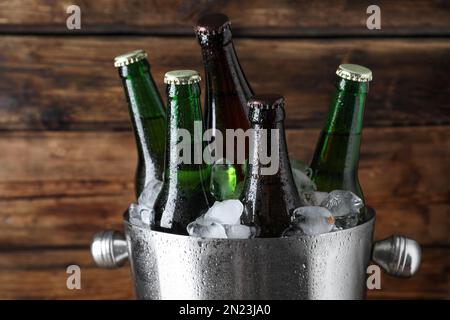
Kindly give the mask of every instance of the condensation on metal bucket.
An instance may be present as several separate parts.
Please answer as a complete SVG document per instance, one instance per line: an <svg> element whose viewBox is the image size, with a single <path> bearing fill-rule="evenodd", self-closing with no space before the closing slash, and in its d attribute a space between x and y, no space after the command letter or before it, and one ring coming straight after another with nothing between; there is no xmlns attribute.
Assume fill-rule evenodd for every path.
<svg viewBox="0 0 450 320"><path fill-rule="evenodd" d="M195 238L152 231L129 223L126 216L124 220L136 295L140 299L361 299L365 297L366 268L370 259L374 214L366 223L350 229L314 236L262 239L228 240Z"/></svg>
<svg viewBox="0 0 450 320"><path fill-rule="evenodd" d="M127 212L124 216L125 238L117 231L101 232L95 236L91 247L92 255L98 266L109 268L121 266L128 256L133 277L136 297L140 299L364 299L366 294L366 270L370 258L388 274L399 277L410 277L417 272L421 259L420 245L415 241L402 236L395 235L372 244L372 236L375 219L375 212L369 208L366 222L349 229L313 236L264 239L204 239L163 233L130 223Z"/></svg>

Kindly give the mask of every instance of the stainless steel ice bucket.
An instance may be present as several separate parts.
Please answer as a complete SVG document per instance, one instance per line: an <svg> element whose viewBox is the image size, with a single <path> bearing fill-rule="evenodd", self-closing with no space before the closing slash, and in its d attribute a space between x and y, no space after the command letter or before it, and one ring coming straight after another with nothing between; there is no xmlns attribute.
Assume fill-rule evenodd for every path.
<svg viewBox="0 0 450 320"><path fill-rule="evenodd" d="M282 238L233 240L215 239L203 239L157 232L130 223L126 214L124 218L125 240L119 233L111 231L103 232L96 235L92 244L92 254L98 265L105 267L121 266L128 256L134 281L136 298L141 299L364 299L366 294L366 270L371 258L390 274L398 276L412 276L416 271L420 263L420 246L413 240L397 236L372 244L372 238L375 219L375 213L369 209L369 220L361 225L348 229L316 236L305 236Z"/></svg>

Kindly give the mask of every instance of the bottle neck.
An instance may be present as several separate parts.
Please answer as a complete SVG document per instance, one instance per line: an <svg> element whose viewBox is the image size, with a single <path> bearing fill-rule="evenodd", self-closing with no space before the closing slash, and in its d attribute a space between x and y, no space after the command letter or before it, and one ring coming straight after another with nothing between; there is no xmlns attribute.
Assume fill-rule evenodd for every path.
<svg viewBox="0 0 450 320"><path fill-rule="evenodd" d="M292 173L285 171L290 168L285 135L284 122L282 121L273 121L266 119L262 119L261 121L252 123L252 133L250 145L249 174L260 181L279 179L286 175L292 175ZM280 115L276 115L280 119Z"/></svg>
<svg viewBox="0 0 450 320"><path fill-rule="evenodd" d="M328 134L361 134L363 120L365 99L368 89L368 83L366 82L361 83L348 80L339 77L336 81L336 90L334 95L323 131Z"/></svg>
<svg viewBox="0 0 450 320"><path fill-rule="evenodd" d="M203 153L203 130L200 97L200 87L198 83L188 85L179 85L171 84L167 86L167 112L168 122L167 126L166 157L165 182L175 179L180 179L178 172L184 170L198 170L198 166L203 164L202 151Z"/></svg>
<svg viewBox="0 0 450 320"><path fill-rule="evenodd" d="M318 142L311 166L313 173L312 177L319 191L324 191L329 192L335 189L349 190L357 194L358 196L363 197L357 175L360 150L361 133L363 120L365 99L368 89L368 83L361 83L343 79L338 77L336 83L336 91L333 98L325 125Z"/></svg>
<svg viewBox="0 0 450 320"><path fill-rule="evenodd" d="M290 217L294 209L301 205L297 190L295 186L288 155L283 122L281 121L272 122L267 119L262 120L252 124L252 139L255 144L251 149L248 173L243 193L243 201L245 208L242 220L245 224L256 224L259 228L261 237L278 237L284 229L288 227ZM264 152L258 154L253 151L267 149L267 157ZM267 134L267 141L262 137ZM267 163L267 159L272 160Z"/></svg>
<svg viewBox="0 0 450 320"><path fill-rule="evenodd" d="M165 132L165 112L161 97L153 79L150 73L150 67L146 59L144 59L129 65L120 67L118 71L122 81L128 102L129 112L135 136L138 154L138 170L137 175L139 179L143 179L146 181L140 181L137 192L139 193L148 180L155 179L162 179L162 174L164 162Z"/></svg>
<svg viewBox="0 0 450 320"><path fill-rule="evenodd" d="M202 44L202 52L205 70L206 86L208 89L208 95L219 96L238 96L242 106L248 115L246 105L247 101L253 94L252 90L241 68L231 37L228 42L222 43ZM212 97L207 96L206 99L212 99Z"/></svg>
<svg viewBox="0 0 450 320"><path fill-rule="evenodd" d="M122 80L129 102L130 112L133 119L138 118L149 118L160 116L164 116L164 111L160 94L150 73L150 66L147 61L144 59L129 65L120 67L119 70L119 74Z"/></svg>

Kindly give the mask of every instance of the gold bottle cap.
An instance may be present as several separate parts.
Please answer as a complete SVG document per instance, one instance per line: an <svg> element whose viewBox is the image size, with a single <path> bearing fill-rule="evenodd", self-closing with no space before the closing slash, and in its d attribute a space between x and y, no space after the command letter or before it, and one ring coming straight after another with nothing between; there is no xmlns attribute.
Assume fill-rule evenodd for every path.
<svg viewBox="0 0 450 320"><path fill-rule="evenodd" d="M198 72L193 70L174 70L166 73L164 77L164 83L167 84L185 85L197 83L201 81L201 78Z"/></svg>
<svg viewBox="0 0 450 320"><path fill-rule="evenodd" d="M337 75L342 78L353 81L360 82L368 82L372 80L372 71L366 67L354 64L341 64L338 68L336 72Z"/></svg>
<svg viewBox="0 0 450 320"><path fill-rule="evenodd" d="M115 67L119 67L131 64L144 59L147 57L147 53L143 50L139 49L137 50L120 55L114 58L114 65Z"/></svg>

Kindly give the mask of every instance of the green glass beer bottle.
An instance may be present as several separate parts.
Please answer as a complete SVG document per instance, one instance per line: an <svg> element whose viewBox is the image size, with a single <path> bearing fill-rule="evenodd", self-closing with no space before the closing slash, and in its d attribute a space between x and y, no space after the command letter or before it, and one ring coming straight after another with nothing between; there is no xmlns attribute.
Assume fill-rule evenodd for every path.
<svg viewBox="0 0 450 320"><path fill-rule="evenodd" d="M284 107L284 98L279 95L258 95L248 101L249 111L249 119L252 126L250 141L250 151L248 173L242 195L244 207L244 212L241 219L244 224L257 227L257 237L279 237L285 229L289 227L291 216L294 210L301 205L300 200L294 181L291 169L285 136L284 125L285 112Z"/></svg>
<svg viewBox="0 0 450 320"><path fill-rule="evenodd" d="M165 112L160 94L150 73L150 66L146 58L147 54L142 50L138 50L115 57L114 64L118 69L124 88L127 100L137 147L138 159L137 167L135 175L135 189L136 195L138 198L148 181L155 179L162 180L162 174L164 163L165 133Z"/></svg>
<svg viewBox="0 0 450 320"><path fill-rule="evenodd" d="M217 162L213 167L211 185L211 190L217 200L221 200L233 198L239 198L245 176L245 161L248 157L248 144L237 142L235 138L226 139L226 129L240 129L245 130L249 129L247 101L254 94L240 65L232 39L232 35L229 18L225 14L213 13L202 17L198 20L195 30L201 48L205 73L205 83L206 89L204 110L205 128L214 130L212 134L212 141L216 140L218 130L223 136L222 158L215 154ZM227 153L227 143L229 143L229 149L233 149L234 157Z"/></svg>
<svg viewBox="0 0 450 320"><path fill-rule="evenodd" d="M209 168L203 161L203 128L200 99L200 75L194 70L176 70L165 73L164 81L167 85L166 89L167 97L167 137L163 187L155 203L155 226L162 231L187 235L186 226L202 214L208 207L208 202L205 182L209 179Z"/></svg>
<svg viewBox="0 0 450 320"><path fill-rule="evenodd" d="M318 141L311 165L312 173L312 179L316 184L318 191L329 192L337 189L350 191L354 193L364 201L364 196L358 178L358 166L365 99L369 88L369 83L372 79L372 72L365 67L353 64L341 64L336 72L336 91L333 98L325 125Z"/></svg>

